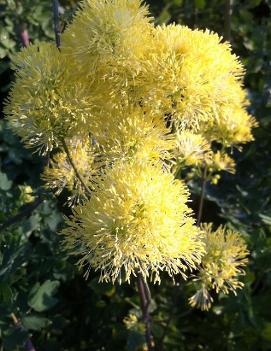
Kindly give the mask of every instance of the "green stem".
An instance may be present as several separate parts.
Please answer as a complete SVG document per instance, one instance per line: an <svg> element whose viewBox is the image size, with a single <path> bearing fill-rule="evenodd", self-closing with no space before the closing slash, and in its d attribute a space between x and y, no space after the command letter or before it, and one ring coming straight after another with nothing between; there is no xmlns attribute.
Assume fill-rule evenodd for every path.
<svg viewBox="0 0 271 351"><path fill-rule="evenodd" d="M204 202L205 192L206 188L207 176L207 168L205 164L203 171L202 181L201 188L201 192L199 206L197 220L197 224L199 227L202 217Z"/></svg>
<svg viewBox="0 0 271 351"><path fill-rule="evenodd" d="M232 4L232 0L225 0L224 18L224 36L225 40L230 41L231 39L231 22Z"/></svg>

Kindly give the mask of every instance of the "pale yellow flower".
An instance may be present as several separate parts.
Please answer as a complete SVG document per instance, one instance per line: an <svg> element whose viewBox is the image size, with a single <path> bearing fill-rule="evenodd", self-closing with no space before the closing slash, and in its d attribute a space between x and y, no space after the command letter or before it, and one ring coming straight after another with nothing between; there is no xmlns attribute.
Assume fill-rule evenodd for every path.
<svg viewBox="0 0 271 351"><path fill-rule="evenodd" d="M171 151L174 147L174 142L170 129L166 128L163 118L156 114L144 111L141 107L124 106L120 109L116 108L112 110L106 110L98 116L93 117L91 124L91 131L96 141L102 149L106 157L112 160L120 158L137 158L141 160L150 160L169 159L171 156Z"/></svg>
<svg viewBox="0 0 271 351"><path fill-rule="evenodd" d="M227 147L236 146L249 142L253 140L252 129L257 126L256 120L248 114L244 108L238 107L225 106L220 109L220 113L217 117L213 123L206 124L203 128L203 132L206 137L210 140L218 142Z"/></svg>
<svg viewBox="0 0 271 351"><path fill-rule="evenodd" d="M195 279L200 286L201 286L195 295L190 298L190 304L195 307L198 307L204 310L208 310L210 308L212 301L209 291L213 290L217 293L222 292L225 294L232 292L236 295L236 290L241 288L244 284L239 279L240 275L244 275L244 267L249 259L247 259L248 253L247 246L239 233L221 226L214 231L213 232L211 224L205 224L201 227L205 235L203 240L205 245L206 252L202 259L200 269L198 275Z"/></svg>
<svg viewBox="0 0 271 351"><path fill-rule="evenodd" d="M50 161L50 164L45 169L41 178L45 181L45 187L48 189L52 189L58 195L66 188L70 193L67 204L72 205L86 199L85 189L80 180L78 179L65 151L64 150L55 154ZM89 185L90 189L94 188L95 184L95 178L99 175L101 167L105 165L101 161L94 147L90 143L89 139L83 140L73 139L67 143L71 158L77 170L87 185Z"/></svg>
<svg viewBox="0 0 271 351"><path fill-rule="evenodd" d="M91 115L92 101L86 89L80 81L71 83L69 66L67 62L53 43L41 43L36 45L31 45L20 52L13 58L13 67L15 71L16 80L12 88L5 111L8 116L9 122L14 131L25 141L27 146L35 146L43 153L51 151L54 146L58 146L62 137L69 138L76 136L81 137L87 135L86 125Z"/></svg>
<svg viewBox="0 0 271 351"><path fill-rule="evenodd" d="M66 221L68 226L63 232L66 246L74 253L83 257L79 261L81 266L87 265L100 272L100 279L105 281L120 282L130 281L131 277L141 273L144 278L148 277L155 282L160 282L160 272L165 270L171 277L180 272L185 278L189 269L195 268L199 263L204 250L199 231L195 224L187 204L189 192L182 182L174 179L173 175L162 169L159 164L155 165L146 162L132 161L116 163L101 179L90 200L74 209L72 218Z"/></svg>
<svg viewBox="0 0 271 351"><path fill-rule="evenodd" d="M216 140L224 143L228 146L246 142L251 140L251 129L254 125L254 120L244 111L248 104L246 94L242 86L244 71L243 67L237 56L233 54L229 43L223 43L217 34L209 31L192 30L187 27L173 24L173 25L155 27L153 33L152 48L145 55L140 65L141 68L129 83L133 87L128 92L146 108L155 110L169 117L178 129L189 128L199 131L209 142ZM221 135L211 133L213 126L221 126L220 131ZM211 131L205 137L204 130Z"/></svg>
<svg viewBox="0 0 271 351"><path fill-rule="evenodd" d="M119 73L120 66L124 65L126 70L136 69L138 59L141 58L143 53L148 46L152 26L150 22L149 12L147 6L143 4L141 0L85 0L77 12L72 22L65 31L62 37L62 47L64 54L73 58L79 68L87 75L92 75L94 71L98 70L101 75L105 75Z"/></svg>
<svg viewBox="0 0 271 351"><path fill-rule="evenodd" d="M177 132L176 139L176 151L175 151L177 162L180 162L188 166L201 166L205 161L211 157L211 150L210 145L207 141L202 135L194 133L190 131L184 131L182 132Z"/></svg>
<svg viewBox="0 0 271 351"><path fill-rule="evenodd" d="M205 163L209 172L212 176L213 173L224 171L231 173L235 173L235 161L225 152L221 151L212 152L212 153L210 157L205 159Z"/></svg>

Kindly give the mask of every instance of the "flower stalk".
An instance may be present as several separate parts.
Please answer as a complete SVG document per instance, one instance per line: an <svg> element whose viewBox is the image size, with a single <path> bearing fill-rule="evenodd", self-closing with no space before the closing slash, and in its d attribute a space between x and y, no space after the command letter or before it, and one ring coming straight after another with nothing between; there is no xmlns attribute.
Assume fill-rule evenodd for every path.
<svg viewBox="0 0 271 351"><path fill-rule="evenodd" d="M53 14L54 31L55 33L55 40L57 48L60 49L60 43L61 45L60 37L61 33L60 29L59 14L59 4L58 0L52 0Z"/></svg>
<svg viewBox="0 0 271 351"><path fill-rule="evenodd" d="M75 163L74 163L70 152L66 142L65 141L63 137L61 140L61 141L63 148L66 154L70 164L72 167L78 179L81 183L86 192L87 195L91 195L91 190L90 190L82 176L75 165Z"/></svg>
<svg viewBox="0 0 271 351"><path fill-rule="evenodd" d="M207 177L207 167L205 164L203 171L202 181L201 186L201 190L199 206L197 220L197 224L199 227L202 218L204 202L204 199L206 187Z"/></svg>
<svg viewBox="0 0 271 351"><path fill-rule="evenodd" d="M60 39L60 32L59 11L59 5L58 0L53 0L52 3L53 13L53 17L55 36L55 40L57 48L60 49L61 40ZM87 194L90 196L91 192L80 173L77 169L74 163L67 145L64 138L61 138L61 142L64 150L71 165L78 179L81 183Z"/></svg>
<svg viewBox="0 0 271 351"><path fill-rule="evenodd" d="M138 274L137 278L137 282L139 294L142 313L143 319L143 321L145 325L145 337L148 349L148 351L153 351L154 349L154 341L151 330L151 319L149 311L149 309L151 301L151 296L149 287L147 281L143 278L141 274Z"/></svg>

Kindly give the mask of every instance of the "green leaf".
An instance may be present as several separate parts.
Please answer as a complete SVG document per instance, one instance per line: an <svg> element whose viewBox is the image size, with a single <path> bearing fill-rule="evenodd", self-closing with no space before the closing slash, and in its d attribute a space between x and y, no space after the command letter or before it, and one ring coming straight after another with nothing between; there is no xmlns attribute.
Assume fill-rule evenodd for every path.
<svg viewBox="0 0 271 351"><path fill-rule="evenodd" d="M183 0L174 0L174 5L179 6L181 6L183 2Z"/></svg>
<svg viewBox="0 0 271 351"><path fill-rule="evenodd" d="M28 330L35 330L37 331L47 327L50 323L50 321L46 318L36 315L32 315L28 316L22 317L22 323L24 327Z"/></svg>
<svg viewBox="0 0 271 351"><path fill-rule="evenodd" d="M39 283L35 284L35 285L30 292L29 296L28 301L29 306L33 308L35 311L40 312L45 311L53 307L59 301L54 296L59 286L59 281L55 281L47 280L41 286Z"/></svg>
<svg viewBox="0 0 271 351"><path fill-rule="evenodd" d="M61 221L62 220L61 216L57 213L53 212L49 217L45 219L45 223L47 224L51 231L56 231L58 225Z"/></svg>
<svg viewBox="0 0 271 351"><path fill-rule="evenodd" d="M4 48L0 47L0 59L3 59L7 54L8 52L9 51ZM1 69L2 71L2 68Z"/></svg>
<svg viewBox="0 0 271 351"><path fill-rule="evenodd" d="M0 285L0 299L1 303L9 303L11 301L12 297L12 292L11 288L7 283L3 282L1 282Z"/></svg>
<svg viewBox="0 0 271 351"><path fill-rule="evenodd" d="M8 178L6 174L0 171L0 189L4 190L5 191L9 190L10 189L12 185L12 181L8 180Z"/></svg>
<svg viewBox="0 0 271 351"><path fill-rule="evenodd" d="M203 9L205 6L205 0L195 0L195 5L197 9Z"/></svg>
<svg viewBox="0 0 271 351"><path fill-rule="evenodd" d="M262 220L262 222L268 225L271 225L271 217L263 214L260 214L259 216Z"/></svg>

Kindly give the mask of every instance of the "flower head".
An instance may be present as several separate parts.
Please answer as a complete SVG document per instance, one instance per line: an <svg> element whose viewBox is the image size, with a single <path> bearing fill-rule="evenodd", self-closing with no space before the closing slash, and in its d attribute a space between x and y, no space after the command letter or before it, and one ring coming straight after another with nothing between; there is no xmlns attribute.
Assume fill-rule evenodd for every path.
<svg viewBox="0 0 271 351"><path fill-rule="evenodd" d="M153 45L141 64L142 68L134 78L133 95L148 107L158 110L170 117L178 129L189 127L199 131L206 125L214 124L217 118L224 118L227 124L227 118L230 118L230 114L225 115L225 108L244 114L247 103L242 85L244 70L242 64L232 52L229 43L223 43L218 35L209 31L192 30L187 27L173 24L166 26L159 26L154 29ZM241 122L249 128L252 126L249 116ZM243 141L250 140L247 136ZM239 112L235 109L239 108Z"/></svg>
<svg viewBox="0 0 271 351"><path fill-rule="evenodd" d="M206 252L202 259L200 269L198 275L195 279L201 286L195 295L190 298L190 304L205 310L210 309L212 298L209 293L210 290L215 290L216 293L222 292L227 294L231 291L235 293L235 291L243 286L243 283L238 280L239 276L244 274L243 267L246 265L248 252L246 245L240 234L222 226L218 227L217 231L212 231L212 225L206 223L202 228L205 235L203 240L205 245Z"/></svg>
<svg viewBox="0 0 271 351"><path fill-rule="evenodd" d="M13 66L16 71L16 79L9 97L9 103L6 108L10 124L16 133L23 138L27 146L34 146L39 148L41 152L51 151L53 147L59 145L59 140L64 137L69 138L76 136L87 135L86 122L91 114L92 103L90 98L81 82L71 82L69 68L68 64L54 44L48 43L41 43L36 45L31 45L23 50L14 57Z"/></svg>
<svg viewBox="0 0 271 351"><path fill-rule="evenodd" d="M135 158L148 161L153 160L166 159L171 157L170 151L173 149L174 145L173 139L168 128L166 128L163 118L156 114L149 112L144 112L143 108L130 106L124 107L120 109L116 108L112 110L103 112L97 116L93 117L91 125L91 130L94 137L99 146L103 149L105 156L112 160L115 159Z"/></svg>
<svg viewBox="0 0 271 351"><path fill-rule="evenodd" d="M82 256L80 261L81 265L88 265L101 272L100 280L109 281L129 281L131 276L140 273L154 281L159 281L160 271L166 271L171 276L178 273L184 274L188 269L195 268L199 262L204 251L198 228L194 224L194 220L191 216L191 211L186 204L188 200L188 191L181 181L175 180L173 175L162 169L160 165L131 161L129 162L117 162L101 179L91 199L74 209L72 218L67 220L68 228L63 230L66 246L74 252Z"/></svg>
<svg viewBox="0 0 271 351"><path fill-rule="evenodd" d="M227 147L243 144L248 142L253 141L252 128L257 126L256 120L248 114L244 108L238 107L225 106L220 109L219 114L215 120L211 123L207 123L202 126L202 131L206 138L209 140L218 142Z"/></svg>
<svg viewBox="0 0 271 351"><path fill-rule="evenodd" d="M226 152L220 151L215 151L217 152L212 152L211 157L207 159L205 159L207 169L211 176L215 173L218 172L225 171L234 174L235 172L235 162Z"/></svg>
<svg viewBox="0 0 271 351"><path fill-rule="evenodd" d="M177 132L176 141L177 139L176 152L176 157L177 161L183 163L188 166L198 166L203 164L205 160L209 159L211 154L211 150L210 145L207 141L202 135L194 133L190 131L184 131L180 132Z"/></svg>
<svg viewBox="0 0 271 351"><path fill-rule="evenodd" d="M45 187L54 190L58 196L66 187L71 194L68 199L68 204L72 205L86 199L85 189L82 185L81 181L78 179L65 151L62 151L55 154L50 161L50 164L45 169L41 178L45 181ZM97 162L98 155L96 158L97 152L93 146L91 146L88 139L84 140L72 139L68 144L70 155L75 166L80 175L84 179L86 184L90 184L93 189L95 178L99 175L102 165L101 161Z"/></svg>
<svg viewBox="0 0 271 351"><path fill-rule="evenodd" d="M116 71L119 63L129 62L130 65L143 55L142 54L148 45L149 34L151 29L150 20L148 9L140 0L85 0L77 12L71 24L65 31L63 35L63 49L64 53L74 58L80 65L87 74L92 74L92 71L97 69L104 73L108 73L108 69Z"/></svg>

